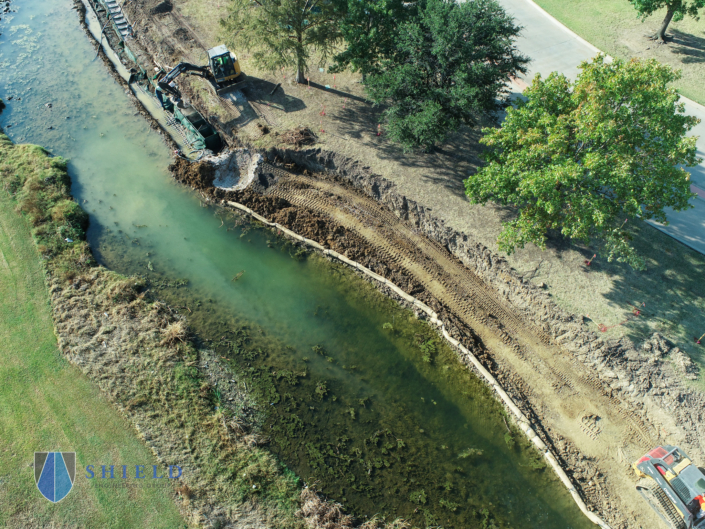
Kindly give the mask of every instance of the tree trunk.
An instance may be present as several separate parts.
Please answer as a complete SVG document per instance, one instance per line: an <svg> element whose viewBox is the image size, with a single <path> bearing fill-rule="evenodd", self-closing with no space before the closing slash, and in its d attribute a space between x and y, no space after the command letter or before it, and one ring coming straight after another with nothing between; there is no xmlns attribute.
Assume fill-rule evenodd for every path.
<svg viewBox="0 0 705 529"><path fill-rule="evenodd" d="M298 48L296 51L297 66L296 77L296 82L302 84L306 83L306 79L304 76L304 72L306 68L305 59L303 58L302 41L302 36L297 34Z"/></svg>
<svg viewBox="0 0 705 529"><path fill-rule="evenodd" d="M669 6L667 10L667 13L662 23L662 25L657 35L656 34L657 38L664 42L667 40L665 34L668 27L674 15L674 11L673 7Z"/></svg>

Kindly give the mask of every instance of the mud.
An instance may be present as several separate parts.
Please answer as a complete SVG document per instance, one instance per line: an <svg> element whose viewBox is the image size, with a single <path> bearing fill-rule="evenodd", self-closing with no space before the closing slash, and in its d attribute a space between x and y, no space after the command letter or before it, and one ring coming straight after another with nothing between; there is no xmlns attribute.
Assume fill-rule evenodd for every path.
<svg viewBox="0 0 705 529"><path fill-rule="evenodd" d="M175 159L173 163L168 168L176 180L194 189L201 190L213 189L213 181L215 177L215 167L209 163L203 162L198 162L192 163L180 157Z"/></svg>

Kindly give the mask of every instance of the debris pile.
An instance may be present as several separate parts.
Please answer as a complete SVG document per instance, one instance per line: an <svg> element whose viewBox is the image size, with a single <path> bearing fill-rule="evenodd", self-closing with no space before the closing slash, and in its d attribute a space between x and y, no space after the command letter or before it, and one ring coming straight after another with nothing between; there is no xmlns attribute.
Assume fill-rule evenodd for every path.
<svg viewBox="0 0 705 529"><path fill-rule="evenodd" d="M323 500L315 491L308 487L306 487L302 490L301 497L302 506L299 514L306 522L310 529L353 529L352 517L343 513L341 504Z"/></svg>
<svg viewBox="0 0 705 529"><path fill-rule="evenodd" d="M315 143L317 139L316 135L307 127L300 127L284 132L281 136L281 140L285 143L299 147L305 145L310 145Z"/></svg>
<svg viewBox="0 0 705 529"><path fill-rule="evenodd" d="M677 347L675 347L671 352L671 359L677 371L679 371L687 380L697 380L699 370L697 365L693 362L691 358Z"/></svg>

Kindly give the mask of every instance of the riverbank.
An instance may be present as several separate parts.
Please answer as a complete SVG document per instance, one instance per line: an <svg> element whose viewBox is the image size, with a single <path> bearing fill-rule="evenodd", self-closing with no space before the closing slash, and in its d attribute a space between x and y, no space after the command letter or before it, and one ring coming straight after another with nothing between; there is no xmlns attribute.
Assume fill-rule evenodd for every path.
<svg viewBox="0 0 705 529"><path fill-rule="evenodd" d="M649 513L635 511L630 507L638 504L629 463L650 446L666 440L685 447L693 454L703 453L699 433L702 427L702 396L679 381L682 376L693 376L695 366L676 348L657 334L639 351L626 342L606 342L586 329L582 321L560 310L545 291L517 278L506 262L437 222L423 207L398 194L397 188L347 160L329 157L317 151L300 152L268 151L258 179L248 191L229 192L212 186L212 172L205 163L195 165L181 160L171 167L175 177L218 203L232 200L359 263L398 285L436 311L454 337L473 351L513 397L543 441L557 454L588 505L606 518L612 527L649 526ZM473 277L481 277L491 288L483 292L465 289ZM437 248L424 241L423 232L438 243ZM458 304L457 294L471 305ZM458 261L448 260L450 249ZM438 266L444 275L434 278Z"/></svg>
<svg viewBox="0 0 705 529"><path fill-rule="evenodd" d="M65 171L60 159L52 159L39 147L28 145L14 145L0 132L0 180L4 188L0 192L0 334L3 344L0 348L0 399L4 411L0 416L3 448L0 452L0 526L13 528L75 525L97 527L111 527L147 524L151 527L170 528L183 526L185 522L173 500L175 492L172 487L160 488L134 487L130 490L114 488L108 496L97 481L86 483L84 466L91 464L128 461L148 465L159 464L154 455L140 440L125 418L118 413L102 392L75 367L65 360L58 348L53 326L49 292L45 283L46 263L38 253L32 238L32 226L25 217L14 211L18 204L7 192L21 193L16 175L24 182L29 174L65 182ZM77 483L58 511L37 492L34 480L31 456L33 451L51 450L77 451ZM66 206L58 205L54 210L58 215ZM26 210L32 209L31 203L22 201ZM52 270L61 265L59 260L53 263Z"/></svg>
<svg viewBox="0 0 705 529"><path fill-rule="evenodd" d="M607 344L596 341L594 336L589 335L582 341L583 322L560 311L543 296L539 287L532 290L528 285L520 286L527 282L516 277L504 261L491 254L488 249L457 233L447 232L426 211L411 207L413 224L418 228L435 230L435 234L427 231L427 235L450 248L462 261L477 262L476 275L484 279L502 293L499 297L504 299L519 308L520 319L534 320L533 324L539 328L545 325L553 328L553 339L559 338L571 345L581 341L581 347L576 347L576 354L584 365L579 368L577 380L570 374L575 368L570 354L560 359L561 363L566 358L570 361L565 365L552 364L552 355L542 356L540 360L548 362L549 366L526 365L524 371L519 374L518 378L523 379L524 385L519 387L517 394L521 396L526 395L525 401L530 404L528 412L531 417L536 417L537 413L531 411L561 400L571 400L576 405L567 410L552 409L536 419L537 424L554 429L550 436L560 443L563 435L571 441L567 443L566 453L573 450L588 458L576 467L580 469L590 467L596 459L603 458L599 464L600 472L605 472L617 489L611 491L594 493L603 509L615 511L618 524L620 513L629 513L629 506L638 503L627 499L623 505L604 505L623 492L628 495L628 491L633 491L629 473L622 467L617 475L612 468L614 462L611 458L613 454L618 454L617 464L623 467L630 458L638 457L641 446L653 441L654 422L653 413L646 421L646 426L642 426L643 420L638 417L634 419L624 419L620 418L626 406L628 416L632 413L629 393L637 393L644 388L638 384L633 386L629 383L633 378L638 382L646 381L650 384L655 381L658 395L658 391L671 384L673 378L678 378L673 371L668 370L669 364L663 361L663 357L666 352L671 352L672 346L663 347L657 337L657 346L652 357L633 354L627 343L617 344ZM362 226L353 219L336 217L338 206L343 203L348 207L358 207L358 198L351 199L343 185L343 189L335 189L339 198L314 201L317 217L312 218L311 229L319 229L326 237L320 242L331 245L330 239L337 241L340 228L349 230L350 236L346 238L356 244L355 236L359 237L362 230L369 227ZM512 361L511 353L513 337L504 335L513 334L517 329L516 322L511 325L496 345L500 348L508 347L506 356L492 354L487 356L494 362L513 368L510 372L516 377L516 363ZM409 209L405 195L388 193L391 188L388 182L377 182L377 192L373 182L369 184L372 198L379 199L386 197L400 199L400 209L390 206L391 210L403 216ZM302 202L296 203L297 197L303 199L303 195L297 195L294 189L280 186L279 191L288 193L286 201L293 200L289 204L283 203L283 208L294 207L286 214L297 216L300 209L306 217L306 207ZM416 285L411 285L412 290L420 285L428 290L429 277L424 272L417 276L400 266L399 277L410 276L417 280ZM665 429L676 438L693 438L693 431L689 430L684 433L677 428L671 432L670 427L674 419L665 415ZM584 408L578 409L577 405L585 395L597 400L599 414ZM545 381L547 377L554 382L554 387L544 395L530 395L536 391L537 380ZM407 256L397 248L376 260L391 270L396 253ZM612 391L618 391L621 387L623 396L627 402L612 403ZM606 370L601 381L594 383L593 363L601 367L594 368L597 372ZM633 441L629 438L630 434L640 435L639 430L647 431L637 442L637 448L632 447ZM586 485L598 489L603 486L596 480L587 475ZM649 370L644 373L639 371L645 360L649 360ZM620 365L631 361L635 364L623 370L617 369ZM683 364L682 376L692 375L687 365ZM335 169L335 164L322 163L321 167L328 170ZM492 341L492 335L496 330L481 338L483 342ZM365 203L365 211L375 210L372 204ZM319 182L305 182L309 187L316 188ZM611 423L618 425L616 431L605 427ZM395 222L392 218L379 217L380 220ZM366 234L374 240L375 234L368 230ZM339 160L344 166L350 166L349 161ZM354 252L354 245L342 249ZM464 259L462 252L457 252L463 246L466 252ZM627 383L623 384L624 370L627 374ZM599 446L607 438L607 448ZM532 313L532 308L538 309L542 314ZM209 110L208 104L204 104L204 113ZM448 294L436 291L441 298ZM693 423L686 419L686 428ZM338 218L338 224L330 221L334 218ZM325 184L325 176L318 179ZM560 381L565 377L569 378L568 382ZM321 190L312 189L314 195ZM621 442L623 436L627 439L626 443ZM341 244L349 242L341 238ZM497 298L496 292L489 298ZM472 309L468 314L472 320ZM384 246L377 240L377 246ZM449 304L447 300L438 303ZM553 352L547 348L544 353ZM474 324L469 324L469 328L474 328ZM538 279L535 273L532 279ZM681 386L677 386L679 395ZM667 401L669 405L676 401ZM696 441L694 450L698 450ZM637 404L636 411L641 408ZM677 413L685 413L681 409ZM278 213L274 207L274 214ZM539 342L539 349L543 348ZM695 431L697 437L697 423ZM374 248L375 244L368 245Z"/></svg>
<svg viewBox="0 0 705 529"><path fill-rule="evenodd" d="M92 440L93 448L86 447L86 433L79 429L68 448L77 450L81 463L98 449L99 457L123 455L129 462L138 457L155 460L160 465L179 465L185 472L172 489L145 489L142 500L138 489L130 492L130 502L123 501L119 492L101 516L144 520L145 513L153 513L155 527L178 527L178 509L190 525L206 526L237 522L242 527L298 527L302 522L295 518L300 491L295 478L282 473L278 462L244 435L243 425L233 426L226 411L214 408L215 392L199 369L199 352L189 340L187 323L166 305L145 301L140 279L125 277L96 265L84 236L88 218L70 196L70 180L64 163L37 147L12 144L3 134L0 138L0 179L32 226L32 233L46 270L55 332L62 355L88 378L82 382L65 382L52 400L75 402L79 409L89 407L88 418L110 417L109 405L115 406L124 418L115 418L95 431L106 437L114 435L116 424L127 420L133 426L112 440L126 443L121 449L102 448ZM20 513L30 523L33 515L18 509L16 485L1 497L8 503L2 514ZM47 366L60 365L60 377L76 378L75 371L59 358L52 358ZM21 428L11 460L3 462L3 473L29 440ZM73 422L82 420L66 409L58 415L72 423L61 431L73 431ZM22 389L10 384L4 388L21 395L30 390L21 376ZM81 505L82 492L66 499ZM100 519L95 511L89 511L87 520ZM12 414L13 420L28 420L32 417ZM51 325L47 313L37 323ZM129 505L130 514L122 515L120 506ZM22 330L17 320L10 337ZM82 395L89 395L97 402L92 406ZM34 323L33 308L28 315L28 324ZM224 482L218 477L226 474L232 478ZM97 395L90 379L102 392ZM11 269L6 258L0 264ZM73 510L66 510L61 516L70 516ZM38 268L29 261L29 270Z"/></svg>

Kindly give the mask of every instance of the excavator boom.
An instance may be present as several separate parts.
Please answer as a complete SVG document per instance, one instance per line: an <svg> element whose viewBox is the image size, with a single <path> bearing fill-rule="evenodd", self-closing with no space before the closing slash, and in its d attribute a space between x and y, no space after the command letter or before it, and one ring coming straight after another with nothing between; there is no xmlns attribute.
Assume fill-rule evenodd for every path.
<svg viewBox="0 0 705 529"><path fill-rule="evenodd" d="M171 70L161 79L157 83L159 91L167 93L174 96L177 100L181 100L181 94L178 89L170 84L174 80L183 73L188 73L192 75L197 75L205 78L209 77L211 73L208 67L197 66L189 63L181 62ZM164 105L163 100L161 105Z"/></svg>

